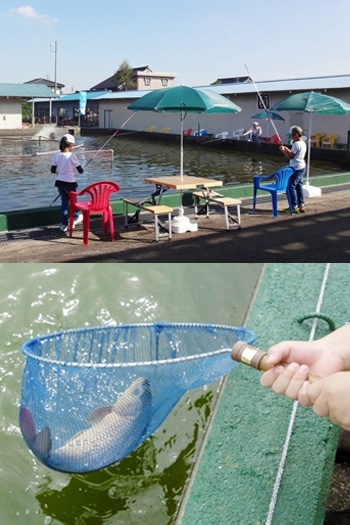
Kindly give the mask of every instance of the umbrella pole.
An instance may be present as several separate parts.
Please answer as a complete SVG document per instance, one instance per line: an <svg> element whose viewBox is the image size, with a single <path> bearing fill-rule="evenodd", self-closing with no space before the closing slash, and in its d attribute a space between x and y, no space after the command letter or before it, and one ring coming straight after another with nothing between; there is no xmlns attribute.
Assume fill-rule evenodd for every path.
<svg viewBox="0 0 350 525"><path fill-rule="evenodd" d="M182 181L183 179L183 150L184 146L183 135L184 124L183 123L184 118L183 116L183 112L181 112L181 126L180 145L180 176Z"/></svg>
<svg viewBox="0 0 350 525"><path fill-rule="evenodd" d="M185 233L189 231L198 231L198 224L190 221L189 218L184 215L183 200L183 191L184 190L180 189L180 206L178 210L178 215L173 218L170 225L166 223L168 228L171 228L173 233ZM181 111L180 141L180 176L181 182L183 179L183 151L184 147L183 132L184 125L183 122L186 115L186 112Z"/></svg>
<svg viewBox="0 0 350 525"><path fill-rule="evenodd" d="M183 112L181 112L181 121L180 132L181 130L180 139L180 177L182 181L183 179L183 161L184 153L183 155L184 143L183 137L184 123L184 119ZM181 189L180 191L180 200L179 217L181 217L184 215L183 202L183 193Z"/></svg>
<svg viewBox="0 0 350 525"><path fill-rule="evenodd" d="M309 183L310 163L311 151L311 144L312 124L312 113L310 113L309 125L308 138L308 145L307 164L307 169L306 184L308 187Z"/></svg>
<svg viewBox="0 0 350 525"><path fill-rule="evenodd" d="M303 187L304 195L306 197L312 197L321 196L322 191L321 188L317 187L311 186L309 182L310 165L311 151L311 145L312 123L312 113L311 111L309 120L308 143L307 161L306 174L306 183Z"/></svg>

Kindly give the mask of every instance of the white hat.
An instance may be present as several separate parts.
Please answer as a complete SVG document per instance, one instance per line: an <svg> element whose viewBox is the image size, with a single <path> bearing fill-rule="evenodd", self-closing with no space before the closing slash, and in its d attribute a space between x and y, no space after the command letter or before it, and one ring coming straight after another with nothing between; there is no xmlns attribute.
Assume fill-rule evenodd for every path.
<svg viewBox="0 0 350 525"><path fill-rule="evenodd" d="M73 135L69 134L64 134L62 138L65 138L67 142L71 144L75 144L75 137Z"/></svg>
<svg viewBox="0 0 350 525"><path fill-rule="evenodd" d="M253 126L254 125L255 126L259 126L258 122L254 122Z"/></svg>

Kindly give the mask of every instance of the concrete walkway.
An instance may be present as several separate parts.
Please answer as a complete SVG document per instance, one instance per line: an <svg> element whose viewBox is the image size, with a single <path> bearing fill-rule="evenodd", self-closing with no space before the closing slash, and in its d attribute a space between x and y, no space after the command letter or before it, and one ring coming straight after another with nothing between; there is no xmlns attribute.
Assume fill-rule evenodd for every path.
<svg viewBox="0 0 350 525"><path fill-rule="evenodd" d="M272 218L270 198L259 197L256 215L252 213L252 199L242 199L242 229L225 230L225 222L222 212L211 214L210 218L200 217L198 221L198 232L174 235L172 241L162 237L157 244L154 240L153 222L144 223L140 228L132 226L125 230L122 217L116 217L116 242L111 242L109 234L103 234L100 218L92 220L88 247L82 244L82 229L81 224L71 238L59 232L58 226L46 227L0 233L0 262L186 262L345 262L350 260L350 186L346 184L323 188L322 196L307 199L305 214L293 215L280 213L277 219ZM280 211L286 206L286 200L282 198L279 202Z"/></svg>
<svg viewBox="0 0 350 525"><path fill-rule="evenodd" d="M331 424L329 420L315 416L310 408L301 407L289 400L261 387L259 383L260 373L240 363L227 378L212 424L205 448L199 460L177 523L183 525L322 525L330 484L339 429ZM348 291L349 275L349 265L345 264L267 264L245 325L258 333L257 345L262 349L266 349L272 344L283 339L317 339L329 332L328 324L321 320L317 322L315 334L310 320L299 323L297 318L318 311L332 318L338 328L349 318L350 300ZM285 455L285 463L280 463Z"/></svg>

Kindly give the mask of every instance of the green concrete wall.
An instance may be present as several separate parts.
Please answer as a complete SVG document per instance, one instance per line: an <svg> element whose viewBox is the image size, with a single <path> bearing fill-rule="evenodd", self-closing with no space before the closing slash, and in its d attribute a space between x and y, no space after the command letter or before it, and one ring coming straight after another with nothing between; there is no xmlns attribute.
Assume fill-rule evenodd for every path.
<svg viewBox="0 0 350 525"><path fill-rule="evenodd" d="M184 525L265 525L293 405L291 401L261 387L259 383L260 373L240 363L227 378L205 447L192 479L177 523ZM331 479L339 428L331 424L329 420L315 416L312 409L298 406L294 427L272 521L275 525L322 525ZM315 312L326 266L325 264L267 264L245 325L258 333L257 345L266 351L269 346L283 339L309 339L312 321L297 322L297 317ZM350 310L349 284L350 268L348 264L333 264L330 268L321 313L330 316L338 327L349 318ZM318 321L315 339L322 337L330 330L326 322Z"/></svg>
<svg viewBox="0 0 350 525"><path fill-rule="evenodd" d="M9 212L0 214L0 231L7 231L59 224L60 220L59 205L53 205L55 206ZM338 174L312 178L312 185L320 187L345 184L350 182L350 173ZM252 198L253 190L252 184L247 185L225 186L219 189L220 193L225 196L236 198ZM179 207L179 194L172 191L163 195L162 200L163 204L173 207ZM111 202L113 213L117 216L124 215L124 204L122 200L113 200ZM191 191L183 191L183 206L193 206L194 201ZM258 192L261 194L266 194L266 192ZM147 191L145 191L145 196L147 195Z"/></svg>

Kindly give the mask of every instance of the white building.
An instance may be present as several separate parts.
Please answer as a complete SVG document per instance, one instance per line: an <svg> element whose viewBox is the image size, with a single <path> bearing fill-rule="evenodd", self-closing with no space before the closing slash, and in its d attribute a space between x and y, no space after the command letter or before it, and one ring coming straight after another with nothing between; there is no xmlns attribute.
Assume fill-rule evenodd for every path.
<svg viewBox="0 0 350 525"><path fill-rule="evenodd" d="M0 130L10 130L22 128L22 102L29 101L34 98L45 98L50 100L59 97L50 88L45 85L37 84L0 84Z"/></svg>
<svg viewBox="0 0 350 525"><path fill-rule="evenodd" d="M262 96L267 108L293 93L311 91L326 93L350 103L350 75L341 75L337 76L318 77L258 82L255 85L251 82L243 82L213 85L200 87L212 90L227 97L243 109L235 115L220 114L216 115L192 114L187 115L183 127L195 130L204 128L211 134L216 134L227 130L232 137L233 131L240 128L249 129L255 119L251 117L263 109L257 90ZM107 93L98 97L99 103L99 128L105 128L112 127L116 128L121 127L130 116L130 112L126 107L135 99L142 96L147 92L130 91L128 92ZM176 134L180 132L179 114L169 113L137 112L127 124L126 129L145 131L150 128L159 131L169 128L168 132ZM321 115L313 114L311 135L321 131L326 135L333 133L338 135L337 144L347 144L350 125L350 115ZM302 127L307 137L309 133L310 113L281 112L280 115L286 120L274 122L280 136L285 140L292 125L298 125ZM276 133L269 121L259 120L263 130L263 136L270 137Z"/></svg>

